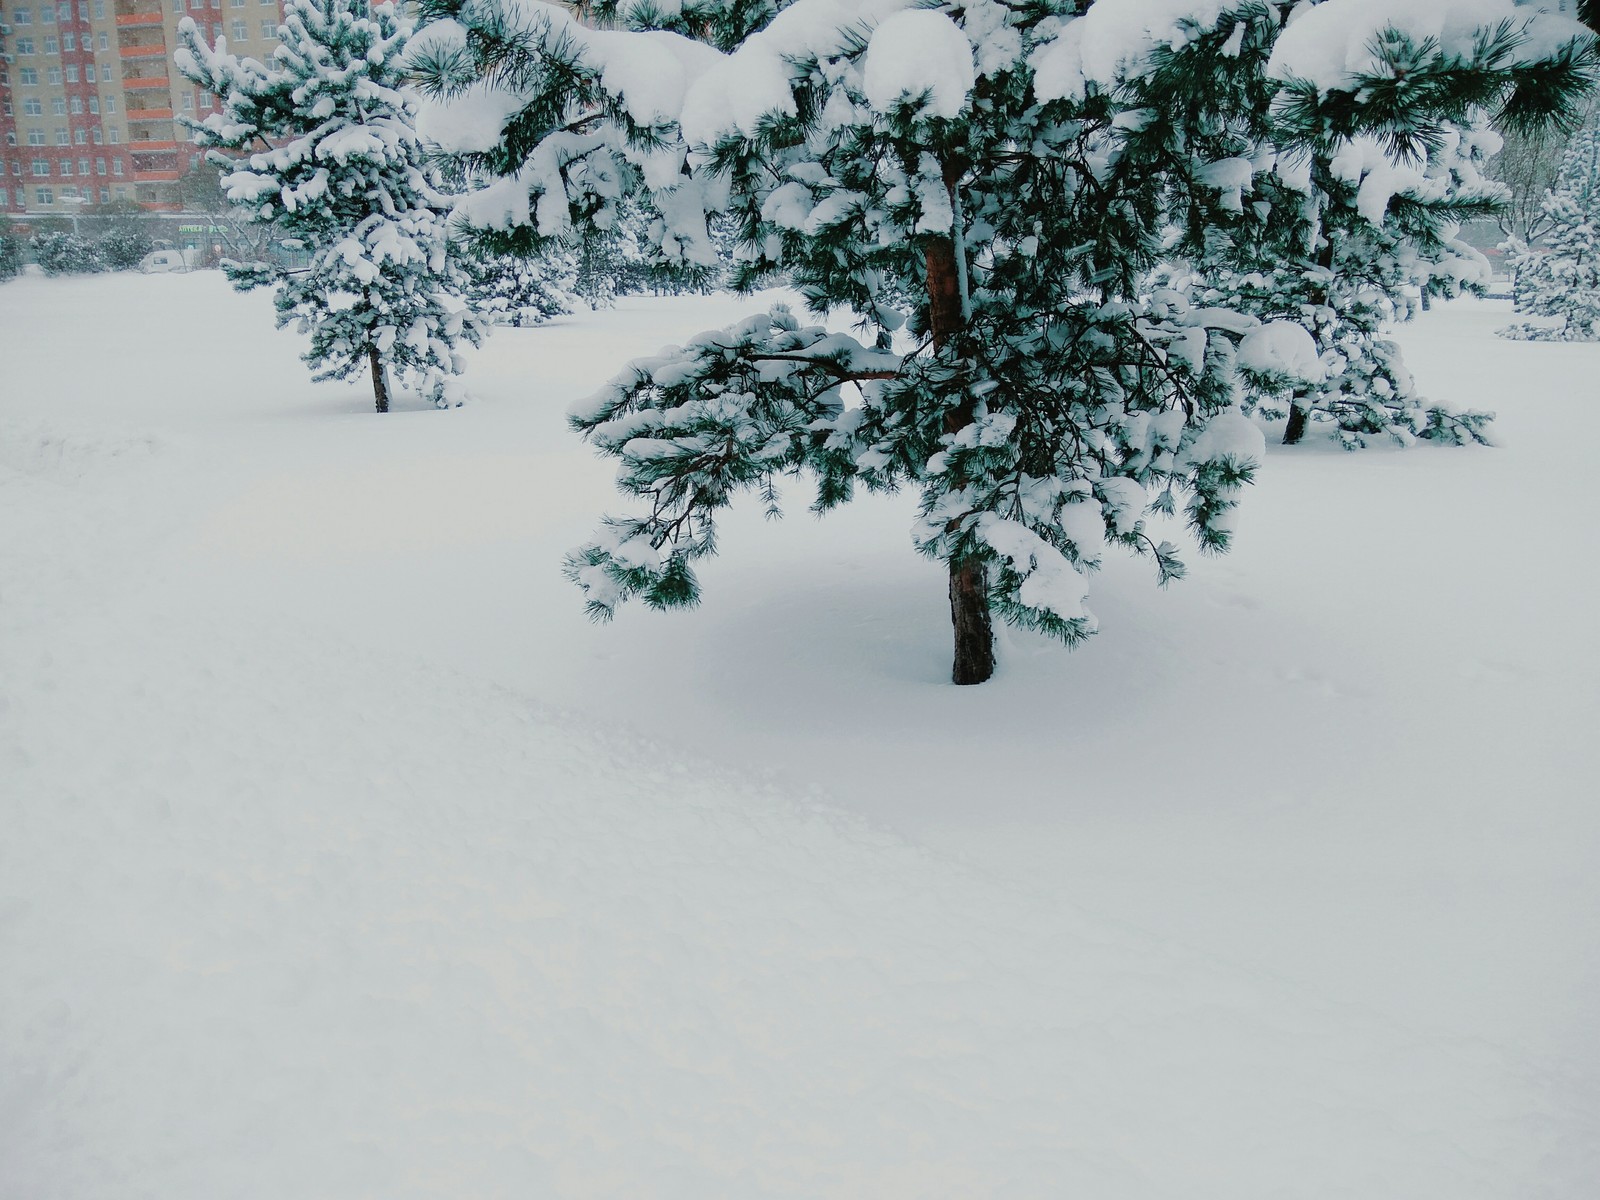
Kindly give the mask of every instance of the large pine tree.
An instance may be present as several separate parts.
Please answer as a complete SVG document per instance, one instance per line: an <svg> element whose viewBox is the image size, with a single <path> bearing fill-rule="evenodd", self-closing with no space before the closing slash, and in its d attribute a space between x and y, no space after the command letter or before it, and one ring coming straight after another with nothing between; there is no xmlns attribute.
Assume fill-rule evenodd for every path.
<svg viewBox="0 0 1600 1200"><path fill-rule="evenodd" d="M414 125L414 101L403 89L405 47L412 28L387 2L370 8L356 0L289 0L272 64L228 54L224 40L212 48L203 42L193 21L185 18L173 62L186 77L220 97L220 111L189 125L213 162L226 170L221 183L232 203L311 252L310 266L291 269L265 262L223 264L239 289L272 286L279 326L294 324L311 338L305 359L320 380L369 372L379 413L390 407L389 372L412 379L440 407L457 402L461 394L459 340L477 342L481 331L462 300L467 284L453 255L448 230L449 199L432 187Z"/></svg>
<svg viewBox="0 0 1600 1200"><path fill-rule="evenodd" d="M1162 582L1184 571L1168 531L1185 524L1203 550L1227 549L1232 511L1261 458L1261 432L1239 409L1241 373L1266 386L1311 385L1305 330L1145 286L1150 268L1171 257L1203 258L1213 238L1250 236L1271 214L1238 199L1250 182L1369 136L1392 158L1415 154L1485 104L1520 122L1558 114L1587 83L1589 46L1572 22L1503 5L1487 28L1432 2L1376 6L1363 0L1202 0L1154 5L1143 0L952 0L948 4L612 0L594 7L624 28L595 32L538 0L426 0L418 68L458 123L457 146L496 179L463 206L469 221L554 239L614 213L620 197L643 189L663 216L662 251L690 262L708 255L707 213L731 213L744 239L743 284L786 277L817 313L848 308L863 334L858 340L776 311L631 366L571 416L603 452L621 460L620 487L642 502L638 515L615 518L568 563L596 616L635 596L659 607L696 602L695 560L714 551L716 513L743 490L774 500L778 475L811 472L820 510L848 501L856 488L918 490L917 547L947 564L958 683L982 682L993 670L992 613L1074 643L1093 632L1086 579L1114 546L1150 557Z"/></svg>

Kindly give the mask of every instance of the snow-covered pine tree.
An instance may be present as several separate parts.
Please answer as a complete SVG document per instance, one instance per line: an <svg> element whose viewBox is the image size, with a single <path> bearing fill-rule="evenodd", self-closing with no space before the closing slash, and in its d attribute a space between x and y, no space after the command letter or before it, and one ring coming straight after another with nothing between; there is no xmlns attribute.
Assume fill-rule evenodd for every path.
<svg viewBox="0 0 1600 1200"><path fill-rule="evenodd" d="M1500 336L1518 340L1600 341L1600 125L1592 124L1575 134L1563 156L1555 184L1546 194L1540 206L1549 228L1537 249L1515 242L1511 263L1517 311L1531 315L1563 318L1557 326L1522 321L1497 331Z"/></svg>
<svg viewBox="0 0 1600 1200"><path fill-rule="evenodd" d="M387 2L369 7L361 0L289 0L272 64L228 54L224 40L207 47L192 20L182 20L174 62L184 76L219 97L221 110L189 126L214 163L226 170L222 184L233 203L310 251L310 267L291 270L266 262L223 264L239 289L272 286L279 327L293 323L311 337L305 360L320 380L370 372L378 412L389 410L389 372L415 380L426 396L441 407L460 402L460 340L477 343L482 331L464 303L466 281L452 253L447 224L449 200L431 185L414 125L414 99L403 90L405 45L413 28Z"/></svg>
<svg viewBox="0 0 1600 1200"><path fill-rule="evenodd" d="M1261 432L1238 408L1240 363L1281 383L1316 355L1303 329L1141 288L1149 270L1167 255L1200 255L1207 239L1240 223L1219 169L1236 179L1368 134L1401 157L1487 103L1524 122L1562 111L1588 83L1589 43L1571 21L1479 0L1470 22L1431 0L1376 6L1364 0L1203 0L1155 5L1141 0L958 0L931 6L904 0L607 4L626 29L594 31L538 0L426 0L419 70L500 178L463 202L468 221L556 238L613 210L620 195L644 187L665 219L661 248L669 255L708 256L706 213L730 212L742 223L747 284L782 273L818 312L849 309L863 340L775 311L634 364L571 414L574 424L621 464L620 487L643 502L639 515L615 518L568 562L597 617L633 596L660 608L695 603L694 561L714 551L716 513L744 490L775 504L777 478L804 470L816 477L818 510L845 503L857 487L919 491L915 544L948 566L957 683L981 683L993 670L991 613L1073 644L1094 631L1086 580L1113 546L1150 556L1163 582L1184 570L1165 529L1178 516L1205 550L1228 548L1233 510L1262 453ZM1254 103L1265 72L1275 105L1269 131Z"/></svg>

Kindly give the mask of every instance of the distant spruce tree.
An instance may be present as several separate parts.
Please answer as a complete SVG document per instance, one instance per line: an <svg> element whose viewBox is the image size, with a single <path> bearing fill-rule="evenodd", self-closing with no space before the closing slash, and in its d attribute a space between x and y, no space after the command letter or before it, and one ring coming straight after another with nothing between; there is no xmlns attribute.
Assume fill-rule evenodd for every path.
<svg viewBox="0 0 1600 1200"><path fill-rule="evenodd" d="M468 283L467 295L473 311L484 321L520 327L535 325L571 311L576 280L576 262L572 254L547 254L530 257L513 254L469 253L464 256L463 267Z"/></svg>
<svg viewBox="0 0 1600 1200"><path fill-rule="evenodd" d="M1540 208L1547 224L1542 246L1535 248L1514 242L1511 263L1516 311L1530 315L1562 318L1561 325L1551 326L1524 321L1498 330L1500 336L1517 340L1600 341L1600 124L1592 124L1574 135L1563 157L1554 186L1546 192Z"/></svg>
<svg viewBox="0 0 1600 1200"><path fill-rule="evenodd" d="M256 222L268 223L311 253L309 268L288 269L266 262L224 262L224 269L239 290L272 286L279 327L292 324L311 336L305 359L320 380L370 372L377 412L390 408L389 371L416 379L423 393L442 408L461 399L459 342L477 343L482 333L464 298L468 284L452 251L447 225L448 198L432 187L414 125L413 101L404 90L404 50L412 28L388 2L369 7L358 0L289 0L272 66L228 54L224 41L208 48L191 19L181 21L174 62L186 78L220 97L220 111L189 125L211 161L226 171L221 182L230 200Z"/></svg>
<svg viewBox="0 0 1600 1200"><path fill-rule="evenodd" d="M692 564L715 551L717 512L748 490L775 510L780 477L804 471L814 477L819 511L847 502L857 489L917 491L916 546L947 566L956 683L980 683L993 673L992 614L1074 644L1095 631L1087 579L1114 547L1149 557L1163 583L1185 569L1166 529L1183 524L1204 551L1229 547L1234 509L1263 452L1260 430L1240 409L1242 383L1302 383L1306 330L1145 286L1160 261L1203 257L1214 237L1246 237L1271 215L1218 184L1367 136L1400 161L1487 105L1530 124L1565 112L1589 82L1591 44L1571 22L1503 4L1503 19L1482 28L1345 0L1147 5L1126 0L952 0L946 4L615 0L593 8L622 29L597 35L562 8L526 0L426 0L417 62L425 87L463 119L459 141L494 179L463 207L467 221L553 240L613 219L622 197L644 194L664 219L658 246L667 259L714 263L706 218L725 212L740 228L740 285L787 278L815 311L849 310L862 336L845 336L777 309L634 363L570 414L574 425L620 464L619 487L640 502L636 515L612 518L567 564L597 618L634 596L655 607L693 606L700 592Z"/></svg>
<svg viewBox="0 0 1600 1200"><path fill-rule="evenodd" d="M1216 231L1191 266L1195 301L1238 309L1261 319L1297 321L1312 335L1323 368L1321 381L1262 397L1262 412L1287 418L1283 442L1294 445L1316 421L1331 424L1341 444L1354 450L1376 435L1406 445L1419 438L1456 444L1484 440L1490 416L1429 403L1422 398L1388 327L1413 317L1423 297L1483 290L1491 271L1483 255L1455 237L1463 223L1495 214L1505 197L1505 187L1485 179L1484 165L1500 141L1481 112L1466 123L1440 122L1435 139L1396 162L1377 137L1342 138L1321 149L1292 150L1273 170L1245 176L1242 159L1216 165L1211 177L1242 216L1238 229Z"/></svg>

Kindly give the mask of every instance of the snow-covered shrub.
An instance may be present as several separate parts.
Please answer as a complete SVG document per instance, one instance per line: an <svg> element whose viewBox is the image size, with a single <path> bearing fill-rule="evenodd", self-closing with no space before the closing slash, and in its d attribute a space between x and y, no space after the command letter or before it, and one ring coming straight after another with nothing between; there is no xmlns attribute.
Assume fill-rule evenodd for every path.
<svg viewBox="0 0 1600 1200"><path fill-rule="evenodd" d="M1512 243L1515 310L1529 315L1562 318L1558 326L1523 321L1498 330L1500 336L1517 340L1600 341L1600 126L1590 126L1574 136L1563 158L1555 185L1546 193L1540 208L1549 226L1541 247Z"/></svg>
<svg viewBox="0 0 1600 1200"><path fill-rule="evenodd" d="M715 551L716 515L740 492L753 491L772 509L784 473L813 474L821 510L868 490L916 489L922 499L913 537L920 551L947 564L959 683L981 682L993 671L991 613L1073 644L1095 631L1086 579L1114 548L1148 556L1162 582L1184 573L1172 535L1184 525L1204 551L1229 547L1234 509L1262 454L1262 433L1240 408L1242 375L1304 387L1306 333L1271 337L1243 364L1239 343L1263 322L1234 305L1199 306L1177 290L1146 291L1147 271L1165 258L1204 258L1211 239L1255 237L1267 215L1243 200L1254 177L1285 161L1367 137L1398 162L1485 103L1525 120L1562 110L1585 80L1586 33L1569 21L1498 0L1478 0L1469 19L1441 19L1439 6L1279 0L953 2L934 9L907 0L661 3L615 0L601 6L625 30L597 32L539 0L426 0L416 60L425 87L438 97L445 149L475 157L485 181L458 209L469 224L554 241L613 223L624 197L643 194L662 217L651 252L668 262L714 264L707 217L728 213L740 230L739 285L787 278L817 313L848 308L859 319L857 338L774 311L633 364L572 412L572 422L618 463L621 490L641 501L637 515L613 518L567 564L597 617L634 596L662 608L696 603L695 561Z"/></svg>
<svg viewBox="0 0 1600 1200"><path fill-rule="evenodd" d="M20 239L10 234L0 233L0 281L11 279L20 274L22 267L22 245Z"/></svg>
<svg viewBox="0 0 1600 1200"><path fill-rule="evenodd" d="M311 337L305 360L320 380L370 372L378 412L389 408L388 370L414 380L425 395L442 407L461 398L459 341L477 342L482 333L464 298L467 285L446 227L449 201L429 179L405 80L404 53L412 28L388 2L369 7L358 0L289 0L272 66L205 45L193 20L183 20L174 63L188 79L221 97L221 110L189 126L216 164L227 169L222 184L230 200L258 223L269 223L310 252L309 267L289 269L272 263L223 263L238 289L272 286L279 326L292 324Z"/></svg>
<svg viewBox="0 0 1600 1200"><path fill-rule="evenodd" d="M97 248L108 269L113 271L130 270L138 267L143 258L154 249L154 242L143 230L132 228L114 228L101 236L97 242Z"/></svg>
<svg viewBox="0 0 1600 1200"><path fill-rule="evenodd" d="M57 275L101 272L107 268L95 242L69 232L44 233L34 238L32 245L35 260L46 275Z"/></svg>

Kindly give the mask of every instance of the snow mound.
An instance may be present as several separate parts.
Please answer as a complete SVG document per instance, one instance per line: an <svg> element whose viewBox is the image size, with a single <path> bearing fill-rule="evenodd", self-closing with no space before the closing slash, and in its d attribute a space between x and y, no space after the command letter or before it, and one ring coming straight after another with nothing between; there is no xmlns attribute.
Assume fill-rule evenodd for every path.
<svg viewBox="0 0 1600 1200"><path fill-rule="evenodd" d="M953 120L964 107L976 79L972 47L963 31L946 15L926 10L912 10L890 15L874 29L865 57L863 91L875 111L888 112L908 97L927 96L926 112Z"/></svg>
<svg viewBox="0 0 1600 1200"><path fill-rule="evenodd" d="M1534 11L1511 0L1371 0L1327 0L1321 4L1299 8L1276 43L1268 67L1269 76L1283 80L1297 78L1311 82L1321 91L1351 88L1359 77L1377 72L1380 64L1372 49L1385 29L1393 28L1419 45L1432 41L1442 57L1470 57L1479 31L1507 21L1526 27L1527 39L1519 49L1519 61L1537 61L1568 41L1592 37L1581 24L1555 13Z"/></svg>

